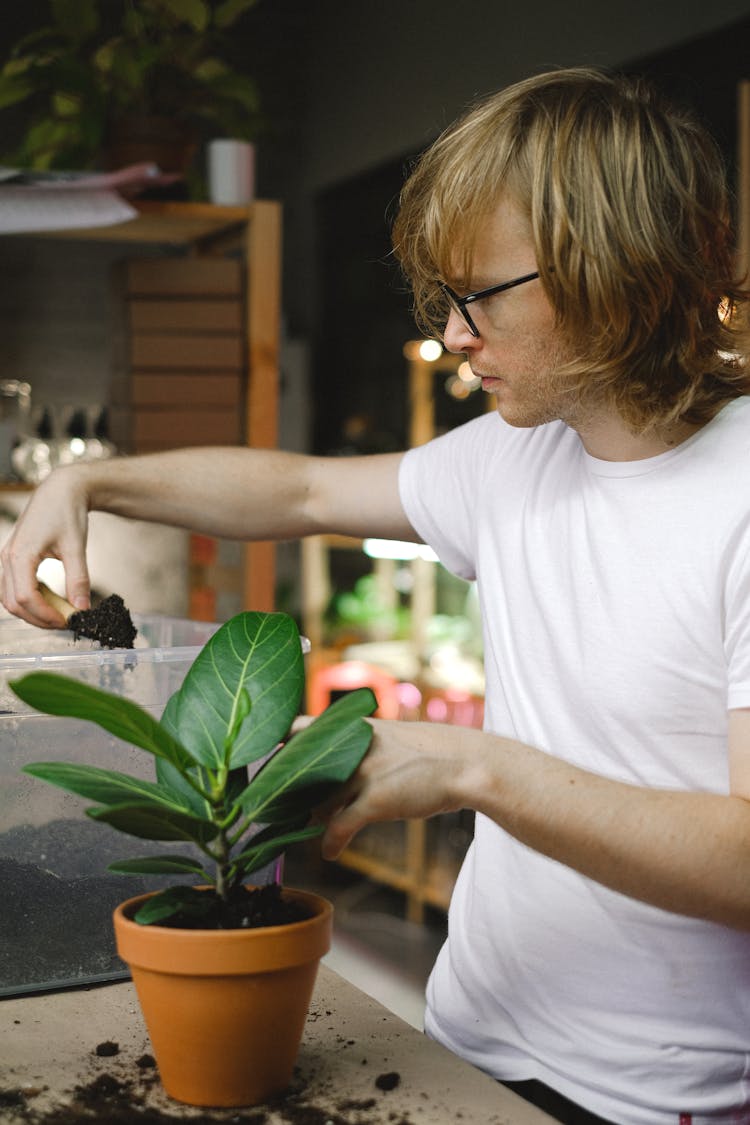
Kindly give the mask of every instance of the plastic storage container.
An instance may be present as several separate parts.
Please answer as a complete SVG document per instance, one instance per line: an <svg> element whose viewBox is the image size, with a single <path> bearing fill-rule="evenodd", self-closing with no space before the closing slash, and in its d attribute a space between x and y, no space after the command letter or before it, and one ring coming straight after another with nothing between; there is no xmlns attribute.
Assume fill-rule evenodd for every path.
<svg viewBox="0 0 750 1125"><path fill-rule="evenodd" d="M20 772L31 761L61 761L91 764L153 779L153 760L147 754L112 737L94 724L38 714L24 705L7 686L8 681L35 670L57 671L130 698L159 718L170 696L178 689L195 657L219 625L174 618L132 615L139 632L134 650L103 650L84 641L73 642L71 633L40 631L14 618L0 620L0 996L108 980L128 975L115 952L111 915L118 902L144 891L178 881L171 877L145 879L108 873L106 865L116 859L179 849L180 845L140 841L91 820L84 813L89 802Z"/></svg>

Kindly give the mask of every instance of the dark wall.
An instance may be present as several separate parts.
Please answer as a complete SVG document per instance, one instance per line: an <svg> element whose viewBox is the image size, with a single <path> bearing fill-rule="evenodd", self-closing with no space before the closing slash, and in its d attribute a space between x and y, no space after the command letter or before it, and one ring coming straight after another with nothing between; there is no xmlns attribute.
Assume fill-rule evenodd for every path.
<svg viewBox="0 0 750 1125"><path fill-rule="evenodd" d="M403 447L406 418L402 349L405 341L416 334L409 311L409 298L397 267L389 252L388 228L404 176L404 161L397 160L319 194L315 211L318 238L315 365L316 408L314 437L317 450L330 450L345 444L344 422L354 414L363 414L378 434L380 449Z"/></svg>
<svg viewBox="0 0 750 1125"><path fill-rule="evenodd" d="M628 73L639 73L649 78L681 103L691 106L713 134L723 150L731 181L735 181L737 150L737 88L740 81L750 79L750 14L726 27L653 54L624 63L620 69Z"/></svg>
<svg viewBox="0 0 750 1125"><path fill-rule="evenodd" d="M406 365L401 352L405 341L417 335L409 309L409 299L389 254L389 225L412 152L318 194L315 213L317 246L316 271L317 312L313 320L314 354L314 438L317 452L341 445L346 419L360 409L367 413L377 434L403 448L407 439L406 394ZM721 145L732 183L736 172L737 124L737 82L750 75L750 16L726 28L662 52L625 62L617 69L646 76L700 116Z"/></svg>

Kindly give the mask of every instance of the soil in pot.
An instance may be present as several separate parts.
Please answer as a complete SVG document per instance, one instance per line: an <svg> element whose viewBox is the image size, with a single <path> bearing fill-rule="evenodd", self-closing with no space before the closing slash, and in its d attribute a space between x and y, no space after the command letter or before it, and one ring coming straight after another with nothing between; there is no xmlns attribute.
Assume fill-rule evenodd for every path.
<svg viewBox="0 0 750 1125"><path fill-rule="evenodd" d="M226 902L213 895L211 910L196 917L179 911L158 924L170 928L207 930L248 929L289 924L311 917L311 912L299 902L285 899L282 895L280 884L272 883L265 886L250 888L240 886L231 891Z"/></svg>

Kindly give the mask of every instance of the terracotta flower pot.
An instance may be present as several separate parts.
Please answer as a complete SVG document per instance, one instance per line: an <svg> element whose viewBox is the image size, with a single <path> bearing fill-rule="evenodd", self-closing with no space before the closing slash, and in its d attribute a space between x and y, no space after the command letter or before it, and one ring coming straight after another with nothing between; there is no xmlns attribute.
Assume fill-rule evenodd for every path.
<svg viewBox="0 0 750 1125"><path fill-rule="evenodd" d="M298 923L254 929L228 930L189 930L134 923L132 916L147 896L140 896L121 903L113 915L118 953L130 968L164 1088L176 1100L193 1105L234 1107L258 1104L284 1088L291 1079L320 960L330 947L333 907L324 897L285 887L283 896L303 903L313 911L313 916Z"/></svg>

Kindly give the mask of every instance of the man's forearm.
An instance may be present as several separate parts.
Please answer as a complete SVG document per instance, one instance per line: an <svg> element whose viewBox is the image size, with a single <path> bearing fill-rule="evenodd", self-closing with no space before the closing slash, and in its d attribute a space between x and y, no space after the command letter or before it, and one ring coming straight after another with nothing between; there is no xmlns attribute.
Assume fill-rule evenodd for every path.
<svg viewBox="0 0 750 1125"><path fill-rule="evenodd" d="M528 846L619 892L670 911L704 918L741 929L750 929L750 803L741 797L706 793L648 789L604 778L520 743L485 735L486 741L460 780L464 802L491 818Z"/></svg>
<svg viewBox="0 0 750 1125"><path fill-rule="evenodd" d="M137 457L90 464L82 468L89 509L105 511L126 517L167 524L225 538L252 539L292 538L309 533L313 529L306 511L309 457L273 450L209 447L177 450Z"/></svg>
<svg viewBox="0 0 750 1125"><path fill-rule="evenodd" d="M620 893L673 912L706 919L740 929L750 929L750 803L739 796L646 789L593 774L528 745L487 732L445 724L374 719L371 747L352 779L318 811L327 824L322 844L324 857L334 860L364 825L381 820L421 818L466 807L481 812L526 845Z"/></svg>
<svg viewBox="0 0 750 1125"><path fill-rule="evenodd" d="M415 538L401 507L397 484L400 454L345 458L319 457L274 450L231 447L186 449L92 464L85 479L89 509L178 526L224 538L253 539L292 539L325 531L363 537L368 535L397 538Z"/></svg>
<svg viewBox="0 0 750 1125"><path fill-rule="evenodd" d="M67 599L78 608L87 607L90 588L86 559L86 543L89 512L96 510L141 520L162 523L220 537L248 540L287 539L323 532L402 539L415 537L401 505L398 488L399 454L346 458L322 458L271 450L231 447L190 449L76 465L56 470L38 487L0 553L2 565L2 599L6 609L35 625L60 626L59 615L46 604L37 587L37 564L50 555L62 561L65 569Z"/></svg>

